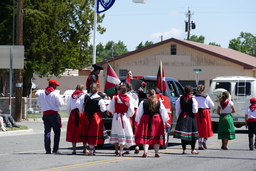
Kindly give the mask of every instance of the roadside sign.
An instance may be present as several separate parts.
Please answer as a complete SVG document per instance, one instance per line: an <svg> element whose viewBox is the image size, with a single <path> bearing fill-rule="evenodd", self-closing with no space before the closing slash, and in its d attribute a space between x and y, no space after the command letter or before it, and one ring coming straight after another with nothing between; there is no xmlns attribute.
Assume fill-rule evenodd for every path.
<svg viewBox="0 0 256 171"><path fill-rule="evenodd" d="M1 69L9 69L11 67L10 64L10 59L12 59L12 69L23 69L24 67L24 46L14 45L16 46L2 45L0 47L0 57L1 61L0 66Z"/></svg>
<svg viewBox="0 0 256 171"><path fill-rule="evenodd" d="M201 72L203 70L201 69L193 69L193 71L197 72Z"/></svg>

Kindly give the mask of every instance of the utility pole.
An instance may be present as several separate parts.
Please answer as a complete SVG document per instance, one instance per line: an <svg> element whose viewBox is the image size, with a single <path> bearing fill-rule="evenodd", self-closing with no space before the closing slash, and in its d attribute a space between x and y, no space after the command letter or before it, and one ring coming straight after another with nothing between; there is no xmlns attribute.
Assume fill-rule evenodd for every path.
<svg viewBox="0 0 256 171"><path fill-rule="evenodd" d="M22 118L22 104L23 80L23 70L21 69L17 69L16 74L16 92L15 97L16 95L15 102L15 119L16 121L20 121ZM19 45L23 45L23 8L24 0L17 0L17 35L16 44Z"/></svg>
<svg viewBox="0 0 256 171"><path fill-rule="evenodd" d="M188 17L188 21L185 21L185 32L188 32L187 39L188 41L190 38L191 33L190 32L191 28L194 29L196 28L196 26L194 22L192 22L194 21L190 22L191 18L191 15L195 14L190 12L192 11L188 10L188 13L185 15Z"/></svg>

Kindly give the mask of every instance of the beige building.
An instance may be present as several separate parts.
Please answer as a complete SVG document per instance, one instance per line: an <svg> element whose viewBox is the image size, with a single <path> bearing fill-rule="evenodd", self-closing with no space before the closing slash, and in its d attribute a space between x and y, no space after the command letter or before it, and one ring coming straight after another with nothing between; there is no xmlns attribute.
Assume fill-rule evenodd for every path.
<svg viewBox="0 0 256 171"><path fill-rule="evenodd" d="M208 90L212 79L218 76L249 76L256 77L256 57L251 56L231 49L214 46L190 41L172 38L167 40L154 44L138 50L133 51L106 61L99 63L105 68L103 75L104 77L106 73L107 62L111 65L119 76L125 76L128 70L132 70L133 75L140 76L149 75L156 76L158 69L160 60L162 61L165 73L165 77L172 77L177 79L184 85L191 84L189 85L195 86L196 74L195 69L201 69L199 76L200 83L205 85Z"/></svg>

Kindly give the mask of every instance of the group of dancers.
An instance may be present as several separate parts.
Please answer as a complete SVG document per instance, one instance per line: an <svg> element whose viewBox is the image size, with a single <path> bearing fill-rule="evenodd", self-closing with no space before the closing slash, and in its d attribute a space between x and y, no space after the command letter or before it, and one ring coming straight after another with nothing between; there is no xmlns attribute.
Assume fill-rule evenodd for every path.
<svg viewBox="0 0 256 171"><path fill-rule="evenodd" d="M113 116L110 138L109 142L115 145L115 154L122 157L128 151L124 152L124 148L129 149L129 147L136 145L143 146L144 150L143 157L147 157L148 147L153 146L155 150L155 157L161 157L158 153L160 145L164 145L165 143L164 125L171 126L166 122L170 119L162 102L157 98L155 90L151 89L146 94L147 98L138 104L138 96L131 88L131 83L126 83L123 85L117 86L117 95L110 100L107 96L103 97L99 94L98 89L96 84L91 84L90 91L88 94L83 94L83 85L78 85L69 100L67 109L70 114L67 127L67 132L66 141L71 142L73 146L73 150L72 154L76 154L76 143L82 142L84 146L84 153L90 156L95 155L94 151L97 144L104 144L104 127L102 119L102 113L107 111L109 113ZM87 146L89 147L87 151Z"/></svg>
<svg viewBox="0 0 256 171"><path fill-rule="evenodd" d="M110 139L110 143L114 144L115 148L115 155L123 156L130 153L124 150L135 145L142 146L144 150L143 157L147 157L149 146L154 147L155 153L155 157L160 157L159 152L159 147L165 144L165 140L164 125L170 127L168 120L170 119L163 101L153 88L146 92L146 98L139 103L137 93L132 90L130 82L123 85L117 86L117 95L110 100L109 97L104 98L99 95L96 84L91 84L90 92L86 95L82 95L83 89L76 90L71 97L68 103L68 111L70 115L67 128L67 141L72 142L73 146L73 154L77 154L75 146L77 142L83 142L84 146L84 153L91 155L95 155L94 151L97 144L104 144L104 127L102 119L102 112L107 112L113 115ZM177 123L173 138L180 138L183 150L182 154L186 154L186 145L191 143L191 154L200 154L195 149L196 140L198 140L198 150L202 150L207 149L207 139L213 136L211 122L210 109L214 104L210 97L204 93L205 87L199 84L195 95L193 95L192 87L188 85L184 89L184 94L176 100L176 107ZM217 110L220 116L220 124L218 132L218 138L222 140L222 144L221 149L226 150L228 141L235 138L235 133L233 121L229 116L235 111L233 103L228 100L227 92L224 92ZM83 87L78 84L77 89ZM87 151L87 144L89 147L89 151ZM108 104L106 101L110 101Z"/></svg>
<svg viewBox="0 0 256 171"><path fill-rule="evenodd" d="M84 94L84 85L77 85L76 89L68 101L67 111L70 114L67 127L66 141L71 142L73 147L72 154L76 154L76 144L82 141L84 148L83 153L90 156L95 155L95 146L99 144L104 144L105 137L109 137L104 129L104 125L102 119L102 113L107 112L113 116L111 132L109 141L115 145L115 154L122 157L125 154L129 154L129 151L124 152L124 148L128 149L133 145L143 146L144 152L142 157L147 157L148 148L151 146L155 148L155 157L160 157L159 152L159 147L166 144L165 138L164 127L170 127L168 111L170 104L167 97L157 94L155 90L151 89L147 91L145 99L138 103L138 94L132 90L130 82L116 87L117 93L112 99L98 91L98 85L94 83L90 85L89 94ZM181 142L183 150L182 154L186 154L186 145L191 143L191 154L200 154L195 149L196 142L198 139L198 150L202 150L207 149L207 139L213 135L211 124L210 109L214 104L208 95L204 93L205 87L202 85L198 85L196 94L192 96L192 86L184 86L184 94L178 98L175 105L176 109L177 122L173 137L181 139ZM59 145L61 122L60 116L57 108L63 105L63 101L59 95L55 90L59 83L54 80L50 80L49 85L46 89L38 94L38 105L42 107L45 131L44 138L46 154L51 154L50 139L51 128L53 128L54 134L54 140L53 153L58 153ZM229 141L236 138L232 114L236 111L233 102L229 100L229 92L225 91L222 95L217 111L220 116L218 130L218 139L222 140L221 150L228 150L227 145ZM249 138L249 149L253 150L256 146L252 139L256 129L256 98L250 98L251 105L247 108L245 115L245 123L249 130L248 136ZM138 147L136 149L138 154Z"/></svg>

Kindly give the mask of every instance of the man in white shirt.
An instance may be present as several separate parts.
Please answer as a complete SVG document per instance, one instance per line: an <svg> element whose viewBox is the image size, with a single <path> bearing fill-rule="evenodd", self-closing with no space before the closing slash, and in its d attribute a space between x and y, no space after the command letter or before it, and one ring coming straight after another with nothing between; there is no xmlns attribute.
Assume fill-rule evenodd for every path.
<svg viewBox="0 0 256 171"><path fill-rule="evenodd" d="M60 131L61 125L61 118L58 112L59 112L59 107L60 107L64 104L63 100L58 91L55 90L57 86L60 86L58 82L55 80L49 80L49 84L45 91L42 91L38 93L38 100L37 104L41 107L43 113L44 131L44 144L46 152L46 154L51 154L51 139L50 141L51 133L51 128L53 128L54 136L54 143L53 150L52 152L56 154L59 153L58 148L59 150L59 145L61 130Z"/></svg>

